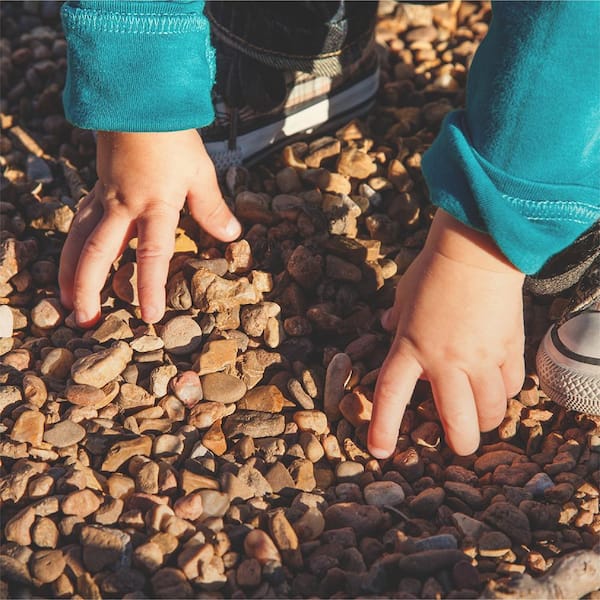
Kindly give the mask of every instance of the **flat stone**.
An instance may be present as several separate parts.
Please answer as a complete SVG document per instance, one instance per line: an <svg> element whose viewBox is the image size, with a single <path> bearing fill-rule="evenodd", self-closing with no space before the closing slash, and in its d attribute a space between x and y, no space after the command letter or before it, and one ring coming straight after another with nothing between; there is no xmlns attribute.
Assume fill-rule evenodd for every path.
<svg viewBox="0 0 600 600"><path fill-rule="evenodd" d="M186 315L182 315L174 318L167 322L160 332L160 336L164 343L165 350L177 356L181 355L190 354L199 348L202 342L202 330L199 324L193 317Z"/></svg>
<svg viewBox="0 0 600 600"><path fill-rule="evenodd" d="M85 429L80 425L67 419L60 422L45 432L43 439L46 442L57 448L63 448L80 442L85 437L86 433Z"/></svg>
<svg viewBox="0 0 600 600"><path fill-rule="evenodd" d="M119 441L111 445L101 466L101 470L106 471L113 472L117 470L128 460L134 456L150 456L152 448L152 439L147 436L139 436L133 439Z"/></svg>
<svg viewBox="0 0 600 600"><path fill-rule="evenodd" d="M42 329L49 329L57 327L64 321L64 315L62 306L57 298L45 298L35 305L31 311L30 317L33 324Z"/></svg>
<svg viewBox="0 0 600 600"><path fill-rule="evenodd" d="M323 260L321 256L313 253L301 245L298 245L289 258L286 268L291 277L296 281L304 288L311 289L315 287L322 277L323 265Z"/></svg>
<svg viewBox="0 0 600 600"><path fill-rule="evenodd" d="M282 414L268 413L256 411L237 411L226 419L223 429L226 436L230 438L240 435L247 435L253 438L261 438L280 435L285 429L285 418Z"/></svg>
<svg viewBox="0 0 600 600"><path fill-rule="evenodd" d="M378 507L366 505L362 505L354 502L341 502L328 507L325 511L324 516L327 529L336 529L346 527L351 527L356 532L357 536L372 535L377 534L384 521L383 514Z"/></svg>
<svg viewBox="0 0 600 600"><path fill-rule="evenodd" d="M425 577L444 569L452 567L458 562L468 560L468 558L462 551L451 549L443 549L441 550L428 550L402 557L398 560L397 567L400 573L418 577Z"/></svg>
<svg viewBox="0 0 600 600"><path fill-rule="evenodd" d="M427 488L415 496L410 503L410 507L414 514L424 517L431 517L435 515L438 509L442 504L445 498L445 493L442 487L430 487L432 488Z"/></svg>
<svg viewBox="0 0 600 600"><path fill-rule="evenodd" d="M285 398L277 386L273 385L267 385L265 386L258 386L247 392L244 396L237 404L238 410L251 410L276 413L281 412L285 401Z"/></svg>
<svg viewBox="0 0 600 600"><path fill-rule="evenodd" d="M194 364L193 368L200 376L221 371L230 366L234 365L237 357L238 347L236 340L225 339L221 340L212 340L207 342L202 349L201 353Z"/></svg>
<svg viewBox="0 0 600 600"><path fill-rule="evenodd" d="M61 380L67 377L75 360L73 353L65 348L54 348L45 356L40 367L40 374L46 376Z"/></svg>
<svg viewBox="0 0 600 600"><path fill-rule="evenodd" d="M343 396L339 404L339 409L344 418L355 427L357 427L370 422L372 413L372 403L361 389L357 388L350 393Z"/></svg>
<svg viewBox="0 0 600 600"><path fill-rule="evenodd" d="M71 377L75 383L90 385L101 388L121 374L132 358L133 352L127 343L120 341L111 347L81 358L74 363L71 369Z"/></svg>
<svg viewBox="0 0 600 600"><path fill-rule="evenodd" d="M12 428L10 436L13 441L20 442L26 442L34 446L38 446L42 443L44 431L45 417L43 413L36 411L26 410L19 415Z"/></svg>
<svg viewBox="0 0 600 600"><path fill-rule="evenodd" d="M83 518L85 518L97 510L100 506L101 502L97 495L91 489L83 489L71 493L64 497L61 503L61 510L66 515L74 515Z"/></svg>
<svg viewBox="0 0 600 600"><path fill-rule="evenodd" d="M458 545L457 538L450 534L441 534L437 535L434 535L420 539L415 541L415 547L418 552L429 550L436 550L457 549Z"/></svg>
<svg viewBox="0 0 600 600"><path fill-rule="evenodd" d="M152 576L151 581L152 590L154 597L167 599L172 598L182 599L193 598L193 593L192 586L188 581L185 574L179 569L169 567L160 569Z"/></svg>
<svg viewBox="0 0 600 600"><path fill-rule="evenodd" d="M129 383L122 384L116 401L118 406L122 410L126 410L135 408L153 406L155 402L155 398L142 387Z"/></svg>
<svg viewBox="0 0 600 600"><path fill-rule="evenodd" d="M203 512L203 505L201 493L191 493L180 498L174 503L173 510L178 517L192 521L194 521L202 516Z"/></svg>
<svg viewBox="0 0 600 600"><path fill-rule="evenodd" d="M107 405L110 401L110 397L106 396L103 390L91 385L76 384L70 384L67 388L65 392L66 399L72 404L82 407L89 407L97 410Z"/></svg>
<svg viewBox="0 0 600 600"><path fill-rule="evenodd" d="M110 566L117 565L121 565L125 566L127 558L131 551L131 539L129 535L119 530L100 526L88 525L84 525L81 529L81 544L83 548L82 556L85 567L92 573L96 573Z"/></svg>
<svg viewBox="0 0 600 600"><path fill-rule="evenodd" d="M387 505L392 506L402 503L404 501L405 495L403 488L397 483L390 481L381 481L368 484L363 491L366 504L382 507Z"/></svg>
<svg viewBox="0 0 600 600"><path fill-rule="evenodd" d="M247 390L246 385L239 378L221 372L205 374L201 379L204 398L208 401L212 401L221 402L225 404L235 403L243 397Z"/></svg>
<svg viewBox="0 0 600 600"><path fill-rule="evenodd" d="M130 342L130 347L136 352L141 353L152 352L160 349L164 347L164 341L159 337L154 335L150 335L146 334L148 335L143 335L135 339Z"/></svg>
<svg viewBox="0 0 600 600"><path fill-rule="evenodd" d="M203 401L193 407L188 418L188 423L194 427L200 429L204 429L209 427L218 420L232 413L235 409L235 404L227 405L221 402Z"/></svg>
<svg viewBox="0 0 600 600"><path fill-rule="evenodd" d="M41 550L33 554L29 563L31 575L43 584L50 583L58 579L65 569L66 563L62 550Z"/></svg>
<svg viewBox="0 0 600 600"><path fill-rule="evenodd" d="M198 493L202 499L203 511L202 518L205 519L212 517L221 517L225 515L230 505L230 500L227 494L213 489L206 489L198 491Z"/></svg>
<svg viewBox="0 0 600 600"><path fill-rule="evenodd" d="M481 517L486 523L504 533L517 544L522 544L529 545L531 542L531 533L529 520L524 512L507 502L495 502L488 507L483 513Z"/></svg>
<svg viewBox="0 0 600 600"><path fill-rule="evenodd" d="M0 305L0 338L8 338L12 337L13 333L14 323L14 318L13 313L9 306L5 305Z"/></svg>
<svg viewBox="0 0 600 600"><path fill-rule="evenodd" d="M270 561L281 563L281 556L273 541L267 533L259 529L254 529L249 532L244 541L244 550L247 556L254 558L262 565Z"/></svg>
<svg viewBox="0 0 600 600"><path fill-rule="evenodd" d="M278 493L283 489L290 489L295 487L295 483L289 472L281 462L275 462L270 468L265 477L271 488L274 493Z"/></svg>
<svg viewBox="0 0 600 600"><path fill-rule="evenodd" d="M317 435L325 434L328 430L328 425L327 416L321 411L315 409L313 410L301 410L294 412L293 418L298 427L302 431L310 431Z"/></svg>

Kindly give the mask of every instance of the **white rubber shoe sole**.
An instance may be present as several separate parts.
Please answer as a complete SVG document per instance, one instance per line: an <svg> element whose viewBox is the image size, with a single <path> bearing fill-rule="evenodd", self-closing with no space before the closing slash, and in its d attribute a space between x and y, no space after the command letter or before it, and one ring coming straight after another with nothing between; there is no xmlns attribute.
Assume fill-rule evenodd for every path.
<svg viewBox="0 0 600 600"><path fill-rule="evenodd" d="M540 345L536 359L537 370L540 381L540 386L551 400L571 410L587 414L600 415L600 307L590 307L570 319L559 327L553 326L545 335Z"/></svg>
<svg viewBox="0 0 600 600"><path fill-rule="evenodd" d="M205 143L206 150L213 161L217 171L222 172L231 166L242 165L252 165L260 160L283 144L291 143L295 137L311 135L322 127L333 129L356 117L366 113L374 104L379 82L379 71L378 69L352 86L331 95L322 98L312 104L291 114L283 116L281 120L275 121L237 137L235 150L230 149L227 140Z"/></svg>

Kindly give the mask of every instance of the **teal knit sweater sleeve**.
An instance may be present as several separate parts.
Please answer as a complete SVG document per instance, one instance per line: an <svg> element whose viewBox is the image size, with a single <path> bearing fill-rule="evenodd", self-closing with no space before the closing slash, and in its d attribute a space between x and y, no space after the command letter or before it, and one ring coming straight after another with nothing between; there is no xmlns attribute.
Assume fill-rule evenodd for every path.
<svg viewBox="0 0 600 600"><path fill-rule="evenodd" d="M204 2L199 0L154 1L150 0L79 0L65 3L60 11L68 47L68 68L63 100L66 116L69 121L82 128L111 131L136 132L171 131L202 127L210 123L214 117L211 94L215 73L214 51L210 43L209 24L203 13Z"/></svg>
<svg viewBox="0 0 600 600"><path fill-rule="evenodd" d="M600 217L600 9L600 2L503 2L493 2L493 16L488 34L478 49L469 73L466 110L454 111L447 116L438 137L423 159L423 170L433 202L469 226L489 233L509 260L524 273L535 273L549 257L565 248Z"/></svg>

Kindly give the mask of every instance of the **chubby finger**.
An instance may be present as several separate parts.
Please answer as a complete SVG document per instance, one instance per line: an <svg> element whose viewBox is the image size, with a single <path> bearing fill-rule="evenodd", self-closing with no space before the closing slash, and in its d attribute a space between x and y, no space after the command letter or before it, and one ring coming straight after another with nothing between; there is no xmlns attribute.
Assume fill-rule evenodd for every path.
<svg viewBox="0 0 600 600"><path fill-rule="evenodd" d="M141 216L137 222L138 247L136 252L137 258L138 280L137 279L138 293L142 315L142 319L148 323L155 323L161 319L165 310L165 288L170 260L173 254L175 233L180 213L176 210L153 209Z"/></svg>
<svg viewBox="0 0 600 600"><path fill-rule="evenodd" d="M121 252L129 236L131 224L130 220L122 215L114 213L105 213L96 227L89 235L82 249L75 275L73 290L73 301L76 322L83 327L91 326L100 315L100 294L113 262Z"/></svg>
<svg viewBox="0 0 600 600"><path fill-rule="evenodd" d="M202 163L194 186L189 191L187 196L188 206L191 214L204 230L214 237L222 241L233 241L241 234L242 229L240 224L228 207L223 198L218 184L214 167L207 154L205 159Z"/></svg>
<svg viewBox="0 0 600 600"><path fill-rule="evenodd" d="M96 200L95 193L93 189L82 201L74 218L61 253L58 277L61 301L69 309L73 309L73 289L76 271L83 247L91 233L96 227L102 217L103 211L102 206Z"/></svg>
<svg viewBox="0 0 600 600"><path fill-rule="evenodd" d="M507 399L502 373L498 367L491 367L484 373L470 374L469 379L473 393L477 410L479 429L483 432L491 431L501 423L506 413Z"/></svg>
<svg viewBox="0 0 600 600"><path fill-rule="evenodd" d="M372 417L368 434L368 446L372 455L378 458L386 458L392 454L396 447L399 430L405 410L411 398L416 383L422 372L421 364L402 346L401 342L395 342L392 347L380 370L375 391Z"/></svg>
<svg viewBox="0 0 600 600"><path fill-rule="evenodd" d="M522 388L525 377L525 371L524 360L522 351L517 351L510 353L504 364L502 364L500 368L507 398L511 398L517 395Z"/></svg>
<svg viewBox="0 0 600 600"><path fill-rule="evenodd" d="M449 370L433 374L430 378L434 398L446 435L446 439L450 447L459 455L467 455L475 452L479 444L480 434L477 411L473 394L468 376L464 372L457 369L449 369Z"/></svg>

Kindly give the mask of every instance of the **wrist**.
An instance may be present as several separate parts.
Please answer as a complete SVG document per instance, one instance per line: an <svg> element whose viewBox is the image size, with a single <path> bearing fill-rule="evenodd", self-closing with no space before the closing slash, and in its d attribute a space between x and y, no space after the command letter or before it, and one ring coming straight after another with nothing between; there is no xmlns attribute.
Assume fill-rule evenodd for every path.
<svg viewBox="0 0 600 600"><path fill-rule="evenodd" d="M428 236L425 248L443 255L452 260L478 268L499 273L512 274L523 279L525 275L511 263L501 251L489 235L468 227L443 210L438 208Z"/></svg>

